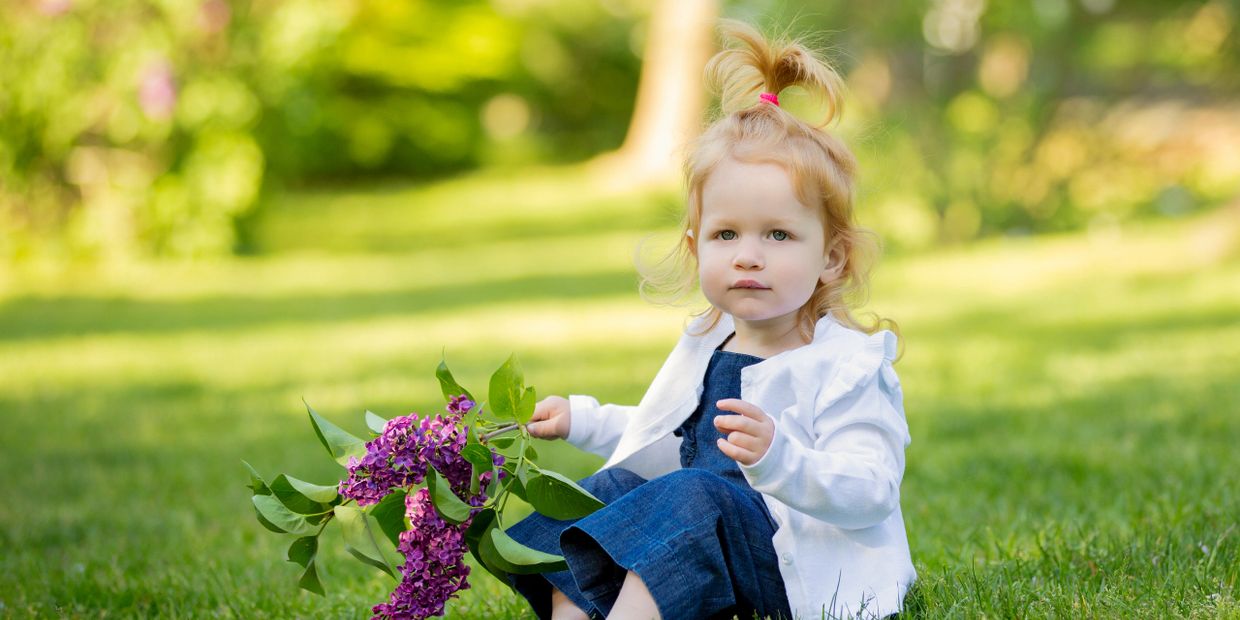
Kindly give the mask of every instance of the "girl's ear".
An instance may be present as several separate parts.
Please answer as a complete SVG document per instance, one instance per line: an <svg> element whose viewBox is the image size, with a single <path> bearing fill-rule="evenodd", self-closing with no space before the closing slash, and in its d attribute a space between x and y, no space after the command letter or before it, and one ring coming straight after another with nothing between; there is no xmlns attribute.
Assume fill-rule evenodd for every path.
<svg viewBox="0 0 1240 620"><path fill-rule="evenodd" d="M828 284L839 279L842 275L847 262L847 253L846 249L842 243L834 243L825 256L825 261L826 265L820 275L820 281L824 284Z"/></svg>
<svg viewBox="0 0 1240 620"><path fill-rule="evenodd" d="M693 230L690 229L685 231L686 239L686 245L692 255L696 257L697 253L696 242L695 236Z"/></svg>

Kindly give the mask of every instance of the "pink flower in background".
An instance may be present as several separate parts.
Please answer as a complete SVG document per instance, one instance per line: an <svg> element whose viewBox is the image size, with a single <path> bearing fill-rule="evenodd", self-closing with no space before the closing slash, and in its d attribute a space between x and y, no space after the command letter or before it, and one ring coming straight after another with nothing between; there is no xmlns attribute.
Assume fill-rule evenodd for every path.
<svg viewBox="0 0 1240 620"><path fill-rule="evenodd" d="M73 7L73 0L38 0L36 6L39 13L49 17L53 17L65 14Z"/></svg>
<svg viewBox="0 0 1240 620"><path fill-rule="evenodd" d="M167 60L162 59L148 65L141 75L139 89L139 103L145 115L152 120L166 120L171 118L177 99L177 93L171 66Z"/></svg>

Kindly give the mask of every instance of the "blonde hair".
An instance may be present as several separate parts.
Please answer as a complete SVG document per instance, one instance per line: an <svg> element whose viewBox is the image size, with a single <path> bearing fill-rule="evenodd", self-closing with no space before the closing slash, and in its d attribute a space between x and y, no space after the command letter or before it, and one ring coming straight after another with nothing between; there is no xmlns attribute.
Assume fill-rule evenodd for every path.
<svg viewBox="0 0 1240 620"><path fill-rule="evenodd" d="M687 145L684 172L687 188L687 206L679 230L681 235L674 249L654 265L648 265L638 256L641 296L651 302L678 305L690 298L697 285L697 261L688 233L699 238L704 185L717 165L726 158L749 163L775 163L790 175L800 203L816 208L823 222L827 252L844 265L838 278L828 283L818 282L808 302L798 311L798 327L805 341L811 340L816 322L828 313L843 324L870 334L884 328L900 333L895 322L870 312L870 322L862 324L850 309L867 303L869 292L869 273L881 247L877 234L856 224L853 205L856 160L844 143L824 129L841 115L843 82L833 67L798 40L781 37L770 42L753 27L739 20L723 19L718 27L726 45L708 61L705 73L709 88L720 96L720 114L701 135ZM779 93L794 84L822 96L827 115L819 125L809 124L780 107L760 101L759 92ZM715 327L723 313L713 306L693 316L707 316L702 333Z"/></svg>

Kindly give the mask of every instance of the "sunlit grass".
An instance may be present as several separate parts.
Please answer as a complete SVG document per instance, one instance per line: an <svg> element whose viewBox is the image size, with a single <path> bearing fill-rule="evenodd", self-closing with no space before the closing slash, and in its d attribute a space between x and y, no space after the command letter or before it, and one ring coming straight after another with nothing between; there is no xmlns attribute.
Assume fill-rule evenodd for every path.
<svg viewBox="0 0 1240 620"><path fill-rule="evenodd" d="M432 372L444 351L460 379L477 389L510 352L517 352L539 393L588 393L609 401L636 402L671 346L688 310L650 307L636 296L631 254L637 241L673 222L657 194L597 196L578 177L549 174L514 180L477 179L424 188L303 195L273 211L261 229L274 254L200 264L133 264L65 274L7 273L0 285L0 390L5 501L0 506L0 615L356 617L385 596L392 582L344 556L334 540L325 541L326 600L295 590L295 567L281 560L286 542L260 528L248 506L242 457L266 473L282 471L323 483L337 475L307 424L300 399L359 434L364 408L388 415L440 408ZM1229 481L1240 464L1233 445L1240 432L1240 263L1240 216L1220 212L1190 220L1152 223L1103 234L1004 240L885 261L877 268L870 308L900 321L906 350L899 364L912 436L902 504L920 580L909 599L911 617L1114 616L1236 617L1240 574L1236 524L1240 493ZM448 607L459 618L532 617L522 601L478 570L471 589ZM584 477L602 462L565 445L543 443L538 449L563 472ZM335 233L323 252L316 234ZM509 520L529 511L516 502Z"/></svg>

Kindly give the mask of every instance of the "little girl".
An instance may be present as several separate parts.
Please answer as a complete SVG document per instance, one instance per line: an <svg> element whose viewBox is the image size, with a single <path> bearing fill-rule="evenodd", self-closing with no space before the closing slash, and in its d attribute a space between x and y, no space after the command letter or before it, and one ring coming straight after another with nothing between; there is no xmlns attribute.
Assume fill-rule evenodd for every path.
<svg viewBox="0 0 1240 620"><path fill-rule="evenodd" d="M566 557L568 571L511 577L540 618L753 618L883 617L899 611L914 575L898 499L908 437L900 385L892 366L898 352L895 332L857 324L843 298L867 285L861 261L867 232L855 225L852 209L854 158L838 139L780 109L777 94L794 83L826 96L829 123L839 114L841 79L830 67L797 41L770 43L747 24L726 20L721 28L729 44L710 61L706 74L721 93L724 112L691 147L687 163L688 205L678 254L688 287L696 282L711 307L691 322L638 406L602 405L588 396L548 397L538 404L528 429L536 437L561 439L607 459L601 470L579 483L607 505L584 519L560 522L536 513L509 528L509 535L528 546Z"/></svg>

